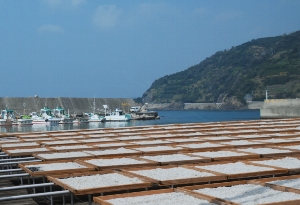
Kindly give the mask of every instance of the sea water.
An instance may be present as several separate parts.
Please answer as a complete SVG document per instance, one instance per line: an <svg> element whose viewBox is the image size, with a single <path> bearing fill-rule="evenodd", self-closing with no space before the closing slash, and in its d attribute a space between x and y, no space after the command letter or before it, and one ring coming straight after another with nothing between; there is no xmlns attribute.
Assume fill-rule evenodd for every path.
<svg viewBox="0 0 300 205"><path fill-rule="evenodd" d="M7 127L3 126L0 126L0 132L5 132L9 133L14 132L31 132L64 130L87 129L107 128L122 127L140 126L155 125L174 124L189 123L214 122L228 121L251 120L255 120L260 119L260 110L175 110L160 110L156 112L158 112L160 119L150 120L134 120L127 122L96 122L76 124L59 124L55 125L43 124L36 124L29 126L11 126Z"/></svg>

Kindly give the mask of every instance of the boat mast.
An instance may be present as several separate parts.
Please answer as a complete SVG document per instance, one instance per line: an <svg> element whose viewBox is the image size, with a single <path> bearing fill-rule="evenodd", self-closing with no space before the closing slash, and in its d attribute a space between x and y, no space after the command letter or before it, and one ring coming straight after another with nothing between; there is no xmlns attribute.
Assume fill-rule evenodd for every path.
<svg viewBox="0 0 300 205"><path fill-rule="evenodd" d="M95 113L95 94L94 96L93 109L93 116Z"/></svg>

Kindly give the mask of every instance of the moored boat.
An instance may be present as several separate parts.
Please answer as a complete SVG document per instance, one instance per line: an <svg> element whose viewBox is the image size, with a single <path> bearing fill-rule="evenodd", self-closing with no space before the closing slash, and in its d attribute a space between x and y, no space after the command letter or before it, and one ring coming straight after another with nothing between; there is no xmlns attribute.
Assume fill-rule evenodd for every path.
<svg viewBox="0 0 300 205"><path fill-rule="evenodd" d="M105 122L106 120L104 116L101 116L97 114L91 113L90 115L89 113L89 117L88 121L91 122Z"/></svg>
<svg viewBox="0 0 300 205"><path fill-rule="evenodd" d="M4 109L6 110L2 110L1 113L0 126L12 126L13 122L13 111L11 110Z"/></svg>
<svg viewBox="0 0 300 205"><path fill-rule="evenodd" d="M128 121L132 120L132 118L131 114L127 114L125 113L121 110L117 108L116 107L115 111L112 112L105 115L105 120L108 121Z"/></svg>
<svg viewBox="0 0 300 205"><path fill-rule="evenodd" d="M87 118L77 118L72 122L75 123L89 123L89 119Z"/></svg>
<svg viewBox="0 0 300 205"><path fill-rule="evenodd" d="M48 120L41 116L37 115L37 112L32 112L31 115L31 119L33 120L32 123L35 124L46 124Z"/></svg>
<svg viewBox="0 0 300 205"><path fill-rule="evenodd" d="M74 118L71 118L70 115L65 113L65 109L61 108L63 107L58 106L54 109L53 110L54 116L58 118L60 118L59 124L73 124Z"/></svg>
<svg viewBox="0 0 300 205"><path fill-rule="evenodd" d="M147 106L148 105L147 103L141 107L140 106L132 107L131 106L130 110L132 117L132 119L137 120L145 120L160 119L159 114L158 116L158 112L154 111L148 111Z"/></svg>
<svg viewBox="0 0 300 205"><path fill-rule="evenodd" d="M31 119L16 119L16 124L19 125L33 125L33 120Z"/></svg>
<svg viewBox="0 0 300 205"><path fill-rule="evenodd" d="M40 110L40 116L35 112L33 112L31 113L32 119L33 124L60 124L58 123L62 120L59 118L57 118L52 116L52 112L48 107L44 107L44 108Z"/></svg>

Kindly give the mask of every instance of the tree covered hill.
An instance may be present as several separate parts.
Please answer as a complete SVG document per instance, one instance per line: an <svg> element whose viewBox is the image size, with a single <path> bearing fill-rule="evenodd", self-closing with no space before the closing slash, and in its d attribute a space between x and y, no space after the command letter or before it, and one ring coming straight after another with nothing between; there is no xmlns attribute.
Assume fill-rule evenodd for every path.
<svg viewBox="0 0 300 205"><path fill-rule="evenodd" d="M219 51L204 60L198 64L180 72L162 77L154 81L150 88L142 95L142 102L161 103L190 103L213 102L226 102L233 98L240 102L245 103L244 96L247 94L253 94L253 100L263 100L265 97L265 90L268 90L268 94L269 98L295 98L300 97L300 31L285 35L280 36L256 39L224 51Z"/></svg>

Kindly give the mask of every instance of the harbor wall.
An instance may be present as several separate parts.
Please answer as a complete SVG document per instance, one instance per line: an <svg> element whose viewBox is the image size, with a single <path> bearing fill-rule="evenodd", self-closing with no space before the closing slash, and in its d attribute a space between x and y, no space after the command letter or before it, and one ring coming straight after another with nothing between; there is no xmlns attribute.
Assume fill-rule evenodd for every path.
<svg viewBox="0 0 300 205"><path fill-rule="evenodd" d="M217 109L217 104L215 103L184 103L184 109L188 109L186 110L193 109Z"/></svg>
<svg viewBox="0 0 300 205"><path fill-rule="evenodd" d="M27 115L32 112L39 112L45 106L50 107L48 108L53 109L58 106L63 108L71 114L79 114L93 112L94 102L95 100L95 112L104 112L103 105L108 105L109 109L113 110L116 108L122 109L128 113L130 107L135 105L134 99L126 98L71 98L65 97L47 98L31 97L17 98L9 97L0 98L0 110L5 109L5 108L14 110L16 113L21 115L25 114Z"/></svg>
<svg viewBox="0 0 300 205"><path fill-rule="evenodd" d="M183 105L181 108L177 108L178 109L191 110L208 110L219 109L223 109L222 104L223 103L183 103ZM149 110L156 110L171 109L176 109L176 107L174 108L174 105L172 108L172 103L149 103L148 102L147 107ZM259 109L263 108L264 102L262 101L250 101L252 102L247 102L247 108L250 109Z"/></svg>
<svg viewBox="0 0 300 205"><path fill-rule="evenodd" d="M263 118L293 118L300 117L300 99L269 99L264 101L263 108L260 109L260 117Z"/></svg>

